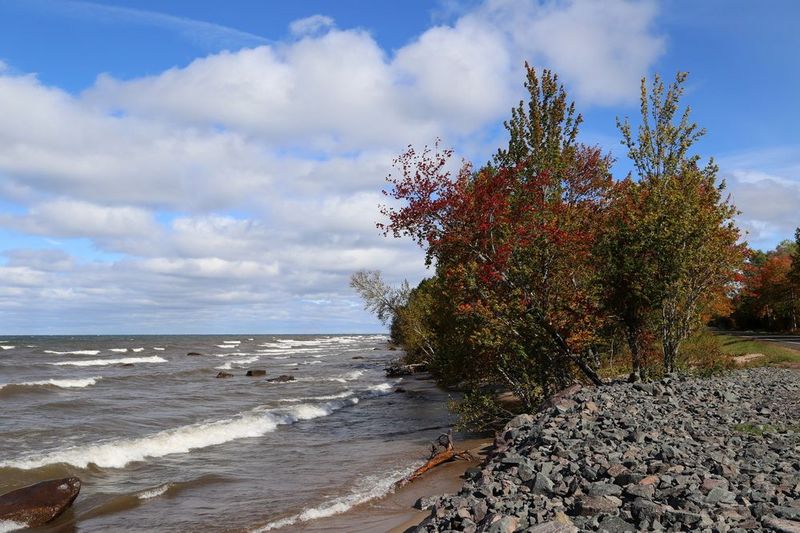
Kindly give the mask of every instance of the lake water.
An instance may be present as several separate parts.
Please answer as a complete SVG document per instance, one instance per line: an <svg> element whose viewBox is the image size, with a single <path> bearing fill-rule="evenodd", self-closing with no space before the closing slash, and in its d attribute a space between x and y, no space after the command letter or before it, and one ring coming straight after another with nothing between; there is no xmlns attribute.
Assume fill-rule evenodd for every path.
<svg viewBox="0 0 800 533"><path fill-rule="evenodd" d="M57 520L50 529L88 531L235 531L296 530L323 525L326 518L388 493L395 482L424 461L427 444L452 422L446 408L447 395L433 386L396 394L400 379L386 379L382 367L398 353L388 350L387 337L366 335L239 336L0 337L0 493L45 479L77 475L84 483L73 509ZM293 375L295 381L282 383L266 381L282 374ZM245 377L247 369L266 369L266 377ZM234 374L232 378L216 379L222 371Z"/></svg>

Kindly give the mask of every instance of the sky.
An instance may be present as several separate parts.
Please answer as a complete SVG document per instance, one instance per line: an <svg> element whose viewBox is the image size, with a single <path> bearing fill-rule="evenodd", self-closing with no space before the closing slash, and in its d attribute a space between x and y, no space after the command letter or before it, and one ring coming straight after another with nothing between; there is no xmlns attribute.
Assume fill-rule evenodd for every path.
<svg viewBox="0 0 800 533"><path fill-rule="evenodd" d="M690 71L685 100L708 133L696 147L699 154L717 159L751 247L766 249L789 237L800 223L800 35L800 3L790 0L574 1L526 0L364 2L351 0L266 1L0 0L0 334L328 333L385 331L348 286L349 274L360 269L381 270L391 283L426 277L422 253L411 242L384 237L375 227L392 159L408 145L423 146L437 140L479 165L507 140L501 124L523 93L523 63L556 70L585 120L580 140L600 146L616 158L614 176L624 177L629 170L614 119L629 116L636 125L640 79L658 73L670 80L678 70Z"/></svg>

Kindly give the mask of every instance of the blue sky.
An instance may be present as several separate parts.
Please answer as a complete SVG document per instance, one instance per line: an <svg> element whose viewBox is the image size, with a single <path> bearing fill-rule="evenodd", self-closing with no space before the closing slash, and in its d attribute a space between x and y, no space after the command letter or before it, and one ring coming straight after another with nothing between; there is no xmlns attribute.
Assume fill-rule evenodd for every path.
<svg viewBox="0 0 800 533"><path fill-rule="evenodd" d="M614 117L637 114L638 79L659 72L669 79L678 69L691 72L685 100L707 133L698 150L717 159L741 214L739 221L753 247L770 248L800 225L800 110L799 3L792 1L513 1L367 2L345 1L267 2L0 0L0 334L42 333L366 332L383 330L348 289L347 278L356 269L381 269L391 281L417 280L425 275L420 252L407 242L385 240L374 228L383 180L394 156L408 143L425 144L438 137L479 164L503 142L502 121L521 94L522 61L557 70L584 116L583 141L602 145L619 159L614 172L623 177L629 167L620 148Z"/></svg>

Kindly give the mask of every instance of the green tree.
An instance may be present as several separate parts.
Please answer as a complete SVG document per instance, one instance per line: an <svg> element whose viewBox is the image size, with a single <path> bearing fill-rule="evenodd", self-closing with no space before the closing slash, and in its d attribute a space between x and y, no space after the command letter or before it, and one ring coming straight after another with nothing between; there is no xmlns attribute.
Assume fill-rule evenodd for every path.
<svg viewBox="0 0 800 533"><path fill-rule="evenodd" d="M795 231L794 249L791 254L791 268L788 277L790 295L791 323L791 329L795 332L798 328L798 317L800 317L800 226Z"/></svg>
<svg viewBox="0 0 800 533"><path fill-rule="evenodd" d="M699 325L704 307L727 284L731 283L744 261L744 247L738 243L740 233L733 220L737 210L723 194L725 183L717 181L718 168L711 159L703 169L698 166L700 155L689 153L694 144L706 132L691 121L688 106L677 119L686 73L678 73L674 82L667 88L657 75L649 92L644 78L641 87L641 121L636 137L628 120L618 122L628 154L636 171L638 181L628 178L621 184L606 235L601 240L600 252L608 264L602 275L609 310L623 323L634 360L632 378L637 379L641 374L643 345L652 336L660 341L664 371L670 372L674 370L681 344Z"/></svg>

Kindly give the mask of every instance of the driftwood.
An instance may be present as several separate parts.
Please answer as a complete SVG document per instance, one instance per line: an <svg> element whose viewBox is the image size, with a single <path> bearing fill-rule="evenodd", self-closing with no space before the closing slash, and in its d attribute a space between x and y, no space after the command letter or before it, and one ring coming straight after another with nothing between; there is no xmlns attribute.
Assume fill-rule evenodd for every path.
<svg viewBox="0 0 800 533"><path fill-rule="evenodd" d="M452 430L445 434L440 435L434 443L432 441L430 455L428 461L409 475L401 480L397 482L397 486L403 486L413 481L431 469L441 464L455 459L468 460L474 460L474 457L467 450L457 451L453 447Z"/></svg>

